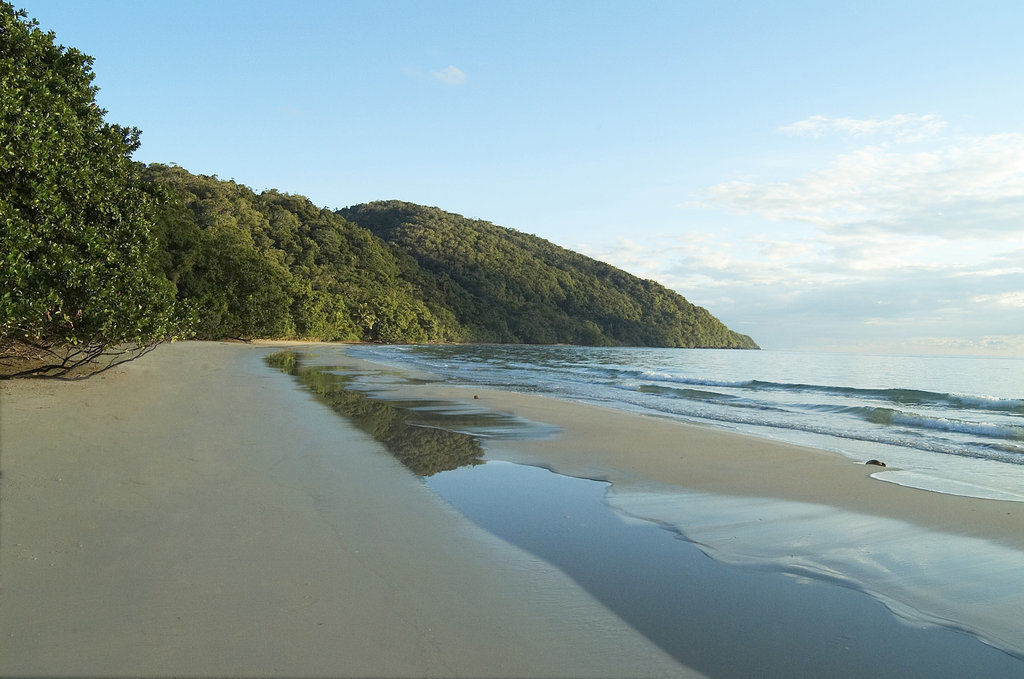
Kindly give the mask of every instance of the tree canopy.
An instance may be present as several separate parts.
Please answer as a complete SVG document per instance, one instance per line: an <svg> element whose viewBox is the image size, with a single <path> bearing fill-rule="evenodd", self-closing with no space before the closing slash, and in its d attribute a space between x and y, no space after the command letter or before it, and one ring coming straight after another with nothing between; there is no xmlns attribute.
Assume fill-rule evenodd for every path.
<svg viewBox="0 0 1024 679"><path fill-rule="evenodd" d="M436 281L429 291L434 303L450 308L473 341L688 347L758 348L751 338L732 331L704 309L654 281L643 280L610 265L563 248L532 235L428 207L397 201L380 201L340 210L340 214L413 257Z"/></svg>
<svg viewBox="0 0 1024 679"><path fill-rule="evenodd" d="M131 155L139 144L139 130L106 122L96 103L91 58L72 48L56 45L53 32L44 32L7 2L0 2L0 281L0 362L18 362L28 374L54 374L107 354L112 360L142 349L174 332L181 322L174 314L173 288L154 265L155 242L151 236L151 204Z"/></svg>
<svg viewBox="0 0 1024 679"><path fill-rule="evenodd" d="M271 190L258 193L238 183L190 173L177 166L133 163L131 155L139 146L139 130L107 122L97 103L91 57L63 45L4 0L0 4L0 377L27 374L55 375L105 355L114 361L135 355L174 335L204 338L293 338L391 343L457 342L566 343L589 345L757 348L752 339L729 330L710 313L660 285L524 233L428 207L396 201L373 202L333 212L299 196Z"/></svg>
<svg viewBox="0 0 1024 679"><path fill-rule="evenodd" d="M308 199L271 190L258 194L236 182L191 174L181 168L152 164L142 172L161 207L156 217L161 269L176 288L178 301L195 311L197 337L209 339L266 337L379 342L438 342L464 339L462 329L448 309L430 303L423 291L433 283L413 260L330 210L314 206Z"/></svg>
<svg viewBox="0 0 1024 679"><path fill-rule="evenodd" d="M306 198L270 190L258 194L236 182L194 175L179 167L151 164L143 173L160 208L156 218L162 270L176 288L179 302L195 311L199 338L266 337L395 343L442 342L564 343L594 345L757 348L751 338L731 331L708 312L660 285L524 233L428 207L394 201L370 203L335 212L315 206Z"/></svg>

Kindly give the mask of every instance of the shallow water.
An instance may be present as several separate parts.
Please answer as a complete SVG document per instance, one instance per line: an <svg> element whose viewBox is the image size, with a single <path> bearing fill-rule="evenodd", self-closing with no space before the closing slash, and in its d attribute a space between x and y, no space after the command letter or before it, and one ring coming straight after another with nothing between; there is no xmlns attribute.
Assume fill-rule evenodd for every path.
<svg viewBox="0 0 1024 679"><path fill-rule="evenodd" d="M798 577L768 559L741 566L707 558L707 554L679 533L653 521L632 519L605 503L608 483L562 476L540 468L491 460L483 465L444 472L425 480L428 485L474 522L507 541L559 567L607 607L682 663L715 677L1024 677L1024 661L985 644L971 635L946 627L913 625L892 614L879 600L822 577Z"/></svg>
<svg viewBox="0 0 1024 679"><path fill-rule="evenodd" d="M716 560L831 581L869 593L913 626L932 624L969 630L993 645L1024 658L1024 589L1021 585L1024 552L981 539L932 531L899 520L859 514L826 506L773 499L722 496L673 490L655 492L613 489L608 493L608 504L623 513L678 529Z"/></svg>
<svg viewBox="0 0 1024 679"><path fill-rule="evenodd" d="M1024 594L1017 585L1024 554L979 540L930 532L908 524L808 504L671 491L660 493L610 489L607 483L563 476L538 468L480 458L485 437L516 438L552 435L552 428L465 404L411 398L400 388L411 381L392 371L301 366L301 355L293 353L288 369L323 401L373 435L461 513L499 537L561 568L605 605L683 663L715 676L891 676L895 677L1024 676L1024 624L1016 613L1024 607Z"/></svg>
<svg viewBox="0 0 1024 679"><path fill-rule="evenodd" d="M878 473L879 479L940 492L1024 502L1024 359L926 356L910 357L783 352L497 345L443 346L357 346L347 352L356 357L427 371L448 382L533 392L704 424L838 452L861 462L874 458L911 474Z"/></svg>

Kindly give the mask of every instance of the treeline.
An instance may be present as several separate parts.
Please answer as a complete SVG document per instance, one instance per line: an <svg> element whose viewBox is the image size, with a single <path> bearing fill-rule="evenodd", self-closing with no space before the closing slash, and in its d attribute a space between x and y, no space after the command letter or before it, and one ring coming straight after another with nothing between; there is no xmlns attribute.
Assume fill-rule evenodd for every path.
<svg viewBox="0 0 1024 679"><path fill-rule="evenodd" d="M404 343L459 341L474 342L756 348L751 338L731 331L709 313L664 287L530 235L439 210L398 201L376 202L334 212L314 206L308 199L271 190L259 194L232 181L193 175L178 167L151 165L142 172L159 207L154 219L161 267L176 289L179 302L193 311L195 336L206 339L265 337Z"/></svg>
<svg viewBox="0 0 1024 679"><path fill-rule="evenodd" d="M144 166L132 161L141 131L107 122L96 102L92 58L64 45L5 0L0 0L0 307L0 378L22 375L58 376L105 361L108 366L141 354L168 338L295 338L392 343L447 342L559 343L685 347L757 347L750 338L730 331L711 314L664 287L523 233L426 207L398 202L377 202L336 212L317 207L304 197L268 191L258 194L242 185L164 165Z"/></svg>
<svg viewBox="0 0 1024 679"><path fill-rule="evenodd" d="M151 164L142 172L159 207L153 219L160 250L158 260L167 278L176 286L178 301L192 312L195 337L206 339L241 338L305 338L332 341L404 342L408 343L462 340L463 331L451 312L441 307L430 308L424 301L423 286L431 284L413 259L401 254L368 232L326 209L315 207L307 198L268 191L258 194L236 182L194 175L178 167Z"/></svg>
<svg viewBox="0 0 1024 679"><path fill-rule="evenodd" d="M655 282L639 278L607 264L553 244L541 238L479 220L473 220L435 208L396 201L379 201L339 211L342 215L415 258L438 282L430 290L432 304L450 309L474 342L693 347L758 348L751 338L732 331L702 307L695 306L675 292Z"/></svg>

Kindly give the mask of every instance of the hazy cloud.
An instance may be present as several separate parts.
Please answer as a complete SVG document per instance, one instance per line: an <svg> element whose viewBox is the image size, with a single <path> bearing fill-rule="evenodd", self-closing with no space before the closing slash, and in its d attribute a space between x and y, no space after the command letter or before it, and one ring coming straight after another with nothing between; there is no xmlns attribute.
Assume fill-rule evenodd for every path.
<svg viewBox="0 0 1024 679"><path fill-rule="evenodd" d="M466 73L454 65L450 65L445 68L438 71L433 71L432 74L434 78L446 84L453 85L460 85L464 83L466 79Z"/></svg>
<svg viewBox="0 0 1024 679"><path fill-rule="evenodd" d="M832 118L824 116L812 116L803 120L778 128L779 132L792 136L800 136L817 138L831 134L837 134L853 137L884 136L891 137L901 141L917 141L934 135L942 131L948 125L941 117L933 114L919 115L899 114L883 119L874 118L870 119Z"/></svg>
<svg viewBox="0 0 1024 679"><path fill-rule="evenodd" d="M587 249L587 253L641 276L658 280L711 311L733 328L750 334L766 348L867 349L874 351L955 351L975 353L1016 353L1013 342L983 342L986 337L1019 335L1024 317L1024 258L1012 265L999 248L968 250L959 262L955 256L935 256L934 250L956 254L955 242L911 240L882 233L865 242L832 242L829 238L801 239L758 237L737 238L726 233L694 240L683 234L642 243L622 240ZM926 339L960 337L957 343Z"/></svg>
<svg viewBox="0 0 1024 679"><path fill-rule="evenodd" d="M1024 233L1024 134L1010 133L978 137L957 137L933 144L927 149L882 145L866 146L835 157L821 169L795 179L774 182L734 181L714 185L705 191L703 205L778 221L788 220L810 223L826 230L868 229L907 233L941 234L950 237L1007 232Z"/></svg>
<svg viewBox="0 0 1024 679"><path fill-rule="evenodd" d="M865 120L815 116L781 128L783 134L811 138L840 134L850 142L842 153L825 156L818 167L793 178L770 181L746 179L720 183L703 190L700 202L682 205L695 226L712 211L750 216L731 230L719 229L695 230L647 240L622 240L589 247L587 253L672 288L769 348L841 349L1024 354L1024 134L1012 133L980 136L948 135L939 116L902 116Z"/></svg>
<svg viewBox="0 0 1024 679"><path fill-rule="evenodd" d="M1024 309L1024 290L1004 293L979 295L971 298L971 302L978 304L992 304L999 307L1014 308Z"/></svg>

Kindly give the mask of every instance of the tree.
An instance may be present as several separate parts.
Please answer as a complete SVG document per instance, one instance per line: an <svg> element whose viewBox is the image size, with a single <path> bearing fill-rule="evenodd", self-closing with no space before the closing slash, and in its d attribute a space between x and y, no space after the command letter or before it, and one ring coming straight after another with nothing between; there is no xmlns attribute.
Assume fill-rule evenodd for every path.
<svg viewBox="0 0 1024 679"><path fill-rule="evenodd" d="M0 264L0 377L26 374L59 375L87 363L98 369L138 355L175 332L174 288L155 265L155 242L150 233L152 205L130 156L139 145L139 130L104 122L105 111L96 106L92 58L74 49L55 44L55 34L39 30L37 22L0 0Z"/></svg>

